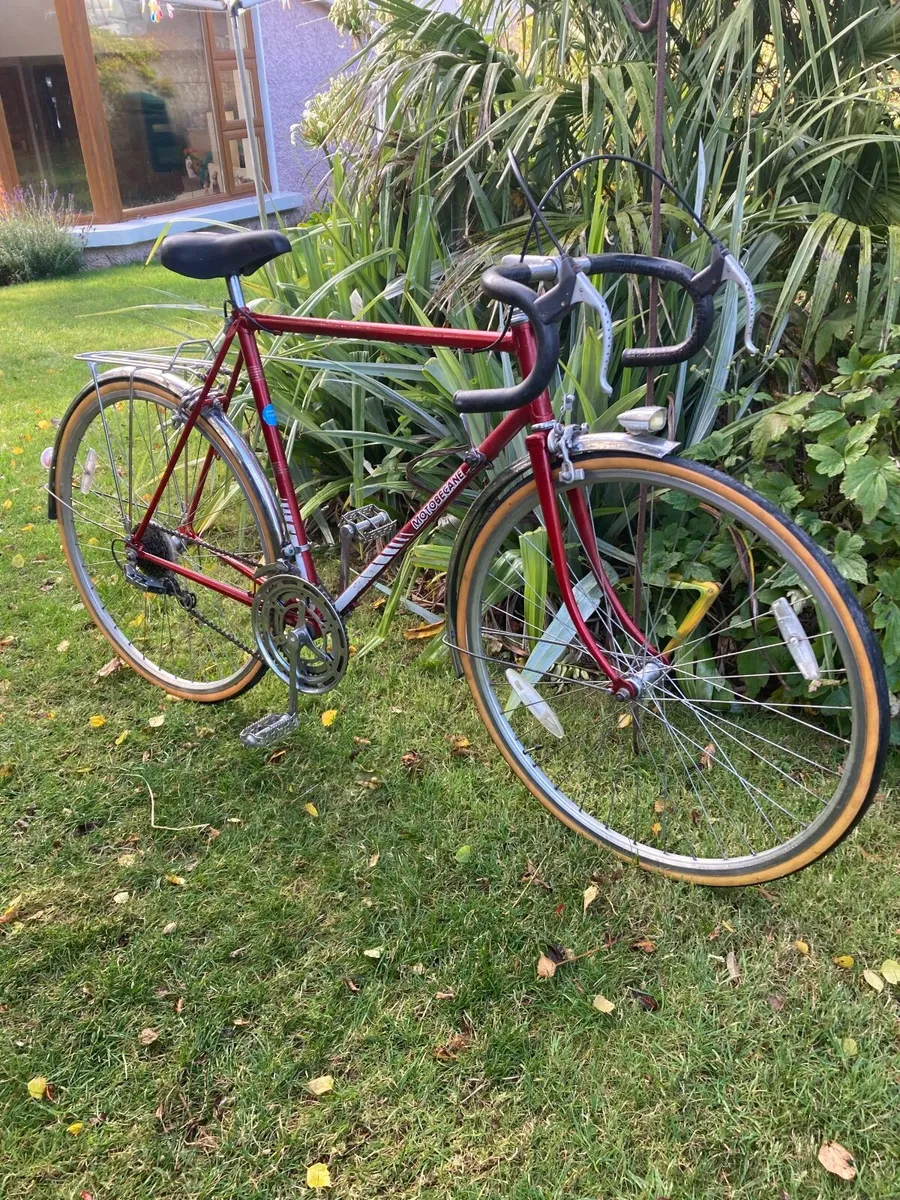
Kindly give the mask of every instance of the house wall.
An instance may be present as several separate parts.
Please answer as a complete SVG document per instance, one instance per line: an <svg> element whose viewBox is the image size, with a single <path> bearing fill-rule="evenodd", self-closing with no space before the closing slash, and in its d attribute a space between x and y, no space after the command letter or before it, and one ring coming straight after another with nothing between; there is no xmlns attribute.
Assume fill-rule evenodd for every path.
<svg viewBox="0 0 900 1200"><path fill-rule="evenodd" d="M12 54L17 57L62 56L62 50L55 9L52 0L30 0L26 3L3 7L3 26L0 38L0 59L6 54Z"/></svg>
<svg viewBox="0 0 900 1200"><path fill-rule="evenodd" d="M291 0L289 8L277 3L264 4L256 10L261 51L259 64L261 79L268 98L267 127L274 188L282 192L295 192L304 195L303 209L310 210L315 204L315 197L327 175L326 160L320 152L291 144L291 126L301 119L307 99L326 88L332 75L339 71L355 50L349 39L338 33L328 18L329 5L319 0Z"/></svg>

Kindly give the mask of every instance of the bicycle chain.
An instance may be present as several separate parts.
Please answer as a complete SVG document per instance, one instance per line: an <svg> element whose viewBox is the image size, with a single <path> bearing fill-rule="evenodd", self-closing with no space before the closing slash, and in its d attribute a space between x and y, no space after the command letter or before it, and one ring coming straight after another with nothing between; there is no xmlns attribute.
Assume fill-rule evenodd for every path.
<svg viewBox="0 0 900 1200"><path fill-rule="evenodd" d="M154 522L160 529L171 537L202 547L219 556L224 555L249 567L257 568L259 564L248 556L229 551L224 551L198 536L169 529L158 522ZM249 648L209 618L201 614L196 608L181 604L182 610L194 620L212 630L248 655L258 657L258 650ZM177 600L180 592L186 592L173 578L174 594Z"/></svg>

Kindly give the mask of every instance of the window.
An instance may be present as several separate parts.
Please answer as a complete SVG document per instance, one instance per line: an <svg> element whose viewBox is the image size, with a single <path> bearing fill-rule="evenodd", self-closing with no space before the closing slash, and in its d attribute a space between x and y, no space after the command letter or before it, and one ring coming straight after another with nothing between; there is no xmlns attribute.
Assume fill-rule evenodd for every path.
<svg viewBox="0 0 900 1200"><path fill-rule="evenodd" d="M264 176L267 170L252 24L243 17L246 63L254 100L255 121L247 122L229 19L224 14L151 4L146 0L0 0L0 184L9 187L19 183L39 185L45 178L54 189L73 194L80 209L105 222L155 209L175 209L252 193L255 183L247 138L257 137Z"/></svg>
<svg viewBox="0 0 900 1200"><path fill-rule="evenodd" d="M6 158L11 160L2 182L8 187L17 184L38 189L43 181L66 197L72 195L80 210L91 211L91 202L53 0L32 0L26 5L13 0L0 0L0 25L3 31L0 47L0 99L5 117L7 135Z"/></svg>
<svg viewBox="0 0 900 1200"><path fill-rule="evenodd" d="M159 20L152 22L150 7L139 0L87 0L87 11L96 66L122 205L128 209L209 201L252 190L253 178L244 161L243 145L248 130L238 90L237 63L225 15L162 7ZM258 96L251 42L248 66Z"/></svg>

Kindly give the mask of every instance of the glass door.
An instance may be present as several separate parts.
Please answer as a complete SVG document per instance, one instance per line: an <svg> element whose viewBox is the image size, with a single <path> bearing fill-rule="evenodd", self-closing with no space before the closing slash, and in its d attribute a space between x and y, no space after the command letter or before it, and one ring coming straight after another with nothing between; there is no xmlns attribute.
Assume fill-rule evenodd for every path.
<svg viewBox="0 0 900 1200"><path fill-rule="evenodd" d="M223 13L204 13L212 80L222 145L222 164L226 190L232 195L253 194L255 184L249 148L247 144L250 122L244 106L230 19ZM252 22L245 16L242 26L245 42L244 53L253 96L253 134L256 138L264 177L262 181L264 189L269 187L268 170Z"/></svg>

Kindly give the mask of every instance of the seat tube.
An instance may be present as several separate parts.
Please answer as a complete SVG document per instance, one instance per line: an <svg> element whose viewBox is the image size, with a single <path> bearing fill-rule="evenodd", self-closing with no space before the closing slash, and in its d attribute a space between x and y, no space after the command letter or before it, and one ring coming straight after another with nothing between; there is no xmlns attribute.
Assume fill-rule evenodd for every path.
<svg viewBox="0 0 900 1200"><path fill-rule="evenodd" d="M236 315L238 337L266 446L271 462L288 538L297 556L297 563L304 577L314 583L318 581L304 522L300 512L277 423L255 337L255 332L239 310Z"/></svg>

